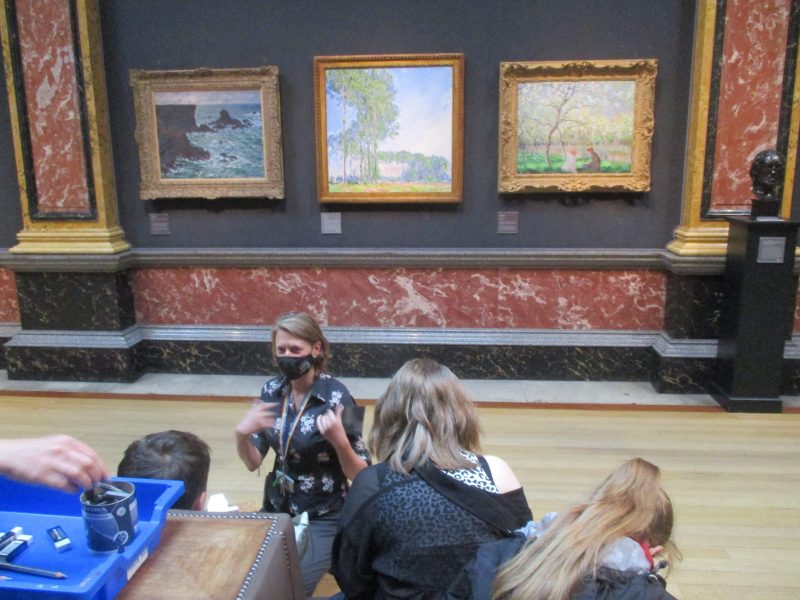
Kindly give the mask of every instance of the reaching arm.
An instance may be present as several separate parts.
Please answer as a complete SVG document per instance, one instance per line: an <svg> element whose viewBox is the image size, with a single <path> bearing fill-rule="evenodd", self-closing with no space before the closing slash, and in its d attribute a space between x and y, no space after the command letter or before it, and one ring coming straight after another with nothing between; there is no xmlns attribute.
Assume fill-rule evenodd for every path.
<svg viewBox="0 0 800 600"><path fill-rule="evenodd" d="M109 477L109 470L95 451L84 443L68 435L55 435L50 437L9 440L0 440L0 473L24 482L41 484L68 492L73 492L91 487L96 483Z"/></svg>

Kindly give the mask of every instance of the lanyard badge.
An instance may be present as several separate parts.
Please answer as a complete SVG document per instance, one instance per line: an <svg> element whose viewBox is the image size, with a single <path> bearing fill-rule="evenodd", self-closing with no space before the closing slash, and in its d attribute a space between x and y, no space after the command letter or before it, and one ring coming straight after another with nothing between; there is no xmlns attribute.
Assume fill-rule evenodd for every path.
<svg viewBox="0 0 800 600"><path fill-rule="evenodd" d="M289 447L298 424L306 407L311 395L311 388L307 391L290 428L287 429L287 423L289 412L289 397L291 393L290 388L284 400L281 422L281 429L279 439L280 444L279 448L280 468L275 470L275 479L273 485L278 486L282 495L290 494L294 493L294 479L287 474L286 464Z"/></svg>
<svg viewBox="0 0 800 600"><path fill-rule="evenodd" d="M278 486L282 495L290 494L294 492L294 480L281 469L275 469L275 479L272 485Z"/></svg>

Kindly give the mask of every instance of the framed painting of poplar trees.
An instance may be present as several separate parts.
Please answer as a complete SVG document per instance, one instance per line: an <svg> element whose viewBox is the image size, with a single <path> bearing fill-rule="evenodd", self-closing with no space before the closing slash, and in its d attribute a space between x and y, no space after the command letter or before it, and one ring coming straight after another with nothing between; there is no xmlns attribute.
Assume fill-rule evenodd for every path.
<svg viewBox="0 0 800 600"><path fill-rule="evenodd" d="M500 99L498 189L501 193L597 191L619 191L640 192L650 190L651 147L654 130L654 103L657 60L650 59L558 62L503 62L500 68Z"/></svg>
<svg viewBox="0 0 800 600"><path fill-rule="evenodd" d="M463 54L421 54L417 55L375 55L314 57L315 84L317 175L319 201L325 203L456 203L461 201L463 184Z"/></svg>

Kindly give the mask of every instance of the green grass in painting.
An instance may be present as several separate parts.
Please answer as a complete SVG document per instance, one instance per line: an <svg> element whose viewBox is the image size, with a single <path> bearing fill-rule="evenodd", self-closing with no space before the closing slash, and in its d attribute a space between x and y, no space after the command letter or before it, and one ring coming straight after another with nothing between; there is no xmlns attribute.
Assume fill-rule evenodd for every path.
<svg viewBox="0 0 800 600"><path fill-rule="evenodd" d="M544 154L538 153L534 154L520 154L518 157L518 167L517 172L520 174L543 173L557 173L570 174L561 170L564 160L562 155L551 155L552 168L548 168ZM631 164L629 163L618 161L601 161L601 173L631 173ZM577 169L580 173L582 167L590 161L587 159L579 158L576 162Z"/></svg>
<svg viewBox="0 0 800 600"><path fill-rule="evenodd" d="M601 172L626 173L631 173L631 167L630 163L617 161L603 161L601 164Z"/></svg>

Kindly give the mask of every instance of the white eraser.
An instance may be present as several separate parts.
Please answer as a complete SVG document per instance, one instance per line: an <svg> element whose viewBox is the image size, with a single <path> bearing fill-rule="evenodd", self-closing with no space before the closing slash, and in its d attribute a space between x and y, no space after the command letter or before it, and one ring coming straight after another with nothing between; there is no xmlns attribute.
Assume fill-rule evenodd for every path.
<svg viewBox="0 0 800 600"><path fill-rule="evenodd" d="M55 548L59 552L66 551L72 547L71 541L60 526L56 526L46 530Z"/></svg>

